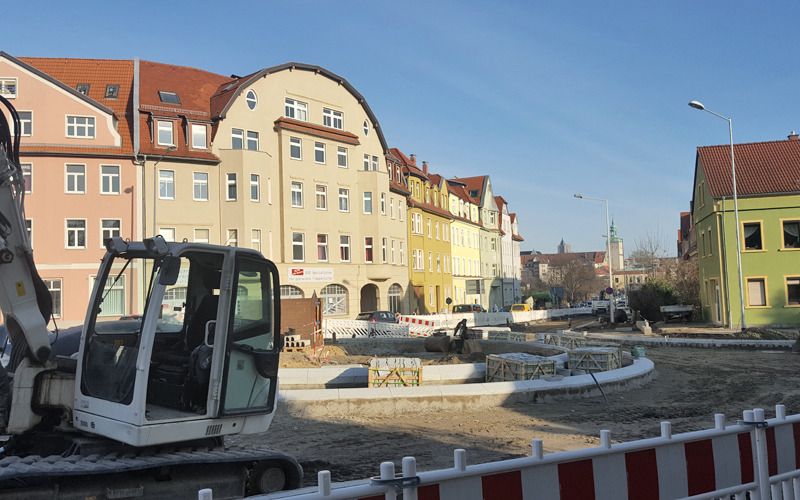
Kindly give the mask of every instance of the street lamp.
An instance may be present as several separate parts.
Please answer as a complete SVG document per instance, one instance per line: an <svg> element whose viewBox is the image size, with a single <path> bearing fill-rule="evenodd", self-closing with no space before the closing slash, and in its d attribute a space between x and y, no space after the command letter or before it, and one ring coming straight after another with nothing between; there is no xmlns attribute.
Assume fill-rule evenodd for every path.
<svg viewBox="0 0 800 500"><path fill-rule="evenodd" d="M585 197L581 194L574 194L574 198L596 201L600 201L605 203L606 217L607 254L609 271L609 288L613 290L614 289L613 282L613 277L611 247L609 216L608 205L608 199L601 199ZM609 296L609 324L614 323L614 298L613 291L610 298Z"/></svg>
<svg viewBox="0 0 800 500"><path fill-rule="evenodd" d="M732 133L732 119L721 115L708 109L701 103L697 101L690 101L689 106L696 109L706 111L718 117L727 121L729 126L731 166L734 208L736 244L737 254L737 264L739 283L740 309L741 317L741 329L746 330L745 313L745 307L743 285L743 279L741 259L741 247L740 228L738 212L737 189L735 169L734 150L734 145ZM732 317L728 320L732 328ZM730 303L728 309L730 316Z"/></svg>
<svg viewBox="0 0 800 500"><path fill-rule="evenodd" d="M172 145L172 146L167 147L165 153L160 156L154 165L154 192L153 215L153 234L154 236L158 234L156 216L158 193L159 181L159 177L157 167L158 163L168 154L177 149L177 146Z"/></svg>

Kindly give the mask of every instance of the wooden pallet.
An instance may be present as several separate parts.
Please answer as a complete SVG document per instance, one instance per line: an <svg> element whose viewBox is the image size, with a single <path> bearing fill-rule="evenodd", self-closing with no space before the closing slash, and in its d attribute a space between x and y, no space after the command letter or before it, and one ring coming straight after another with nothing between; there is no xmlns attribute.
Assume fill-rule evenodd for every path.
<svg viewBox="0 0 800 500"><path fill-rule="evenodd" d="M540 356L524 353L506 353L508 354L488 355L486 359L486 382L531 380L540 378L544 376L556 374L556 361Z"/></svg>
<svg viewBox="0 0 800 500"><path fill-rule="evenodd" d="M368 387L374 387L418 386L422 385L422 367L419 358L373 358L370 363L368 375Z"/></svg>
<svg viewBox="0 0 800 500"><path fill-rule="evenodd" d="M621 367L621 349L618 347L583 347L574 349L568 352L568 367L573 370L578 369L589 372L606 371L616 369Z"/></svg>

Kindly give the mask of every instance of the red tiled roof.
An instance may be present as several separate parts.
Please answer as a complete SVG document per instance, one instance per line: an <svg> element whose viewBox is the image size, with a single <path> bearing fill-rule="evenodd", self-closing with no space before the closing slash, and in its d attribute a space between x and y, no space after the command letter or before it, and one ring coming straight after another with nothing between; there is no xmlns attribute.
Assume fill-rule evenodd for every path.
<svg viewBox="0 0 800 500"><path fill-rule="evenodd" d="M89 84L88 97L99 104L112 110L118 119L118 131L122 140L122 147L98 147L51 146L46 149L52 152L60 152L123 155L133 155L132 134L132 124L133 108L131 95L133 87L134 71L134 61L129 60L52 58L20 57L19 60L76 91L77 84ZM117 99L105 98L107 85L120 85ZM41 146L28 147L24 145L20 148L24 151L33 149L40 150Z"/></svg>
<svg viewBox="0 0 800 500"><path fill-rule="evenodd" d="M276 128L281 128L300 132L315 136L347 143L353 145L361 145L358 136L349 132L293 119L285 117L279 117L274 123Z"/></svg>
<svg viewBox="0 0 800 500"><path fill-rule="evenodd" d="M800 139L756 143L734 144L734 155L736 171L737 194L741 196L800 192ZM716 198L733 195L731 168L730 145L697 147L697 165L702 166L712 197Z"/></svg>
<svg viewBox="0 0 800 500"><path fill-rule="evenodd" d="M482 197L483 187L485 183L486 176L475 176L477 177L459 178L453 179L466 185L466 189L469 194L470 191L477 190L479 195L474 198L479 199Z"/></svg>

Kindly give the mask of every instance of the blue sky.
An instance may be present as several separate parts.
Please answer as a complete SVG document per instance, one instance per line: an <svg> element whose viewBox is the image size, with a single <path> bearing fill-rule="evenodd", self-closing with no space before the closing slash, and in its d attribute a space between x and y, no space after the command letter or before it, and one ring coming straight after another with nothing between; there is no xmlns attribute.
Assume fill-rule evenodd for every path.
<svg viewBox="0 0 800 500"><path fill-rule="evenodd" d="M429 162L430 170L450 178L490 174L495 190L518 215L524 249L553 253L562 237L576 252L604 249L605 215L603 203L574 199L573 194L606 199L628 255L645 238L659 238L668 254L673 256L680 212L689 210L697 146L729 143L727 121L686 106L696 98L713 111L732 118L735 143L783 140L793 130L800 130L800 64L796 63L799 2L689 1L654 2L430 1L343 1L138 2L133 12L118 2L46 2L31 0L4 6L4 42L0 49L17 56L141 59L195 67L223 74L245 74L289 61L317 64L347 79L364 96L380 122L389 145Z"/></svg>

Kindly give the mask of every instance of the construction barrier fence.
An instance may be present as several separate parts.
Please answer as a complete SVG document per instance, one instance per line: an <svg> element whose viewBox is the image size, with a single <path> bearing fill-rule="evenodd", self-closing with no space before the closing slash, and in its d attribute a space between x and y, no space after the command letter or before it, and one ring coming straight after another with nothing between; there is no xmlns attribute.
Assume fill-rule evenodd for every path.
<svg viewBox="0 0 800 500"><path fill-rule="evenodd" d="M394 338L408 338L410 335L408 326L404 324L387 323L356 320L326 319L323 322L324 338L364 338L371 337Z"/></svg>
<svg viewBox="0 0 800 500"><path fill-rule="evenodd" d="M742 420L729 426L723 414L715 415L715 428L673 435L671 422L662 422L660 437L612 445L610 431L601 431L599 447L544 455L542 440L532 440L532 457L467 466L465 450L455 450L453 468L416 473L416 459L409 457L402 458L402 471L396 475L393 461L380 464L380 477L337 484L331 483L329 470L318 474L319 486L255 497L260 499L395 500L400 492L403 499L512 500L545 499L573 500L680 499L703 500L707 499L800 500L800 415L786 416L784 405L777 405L775 418L766 420L762 409L744 411Z"/></svg>

